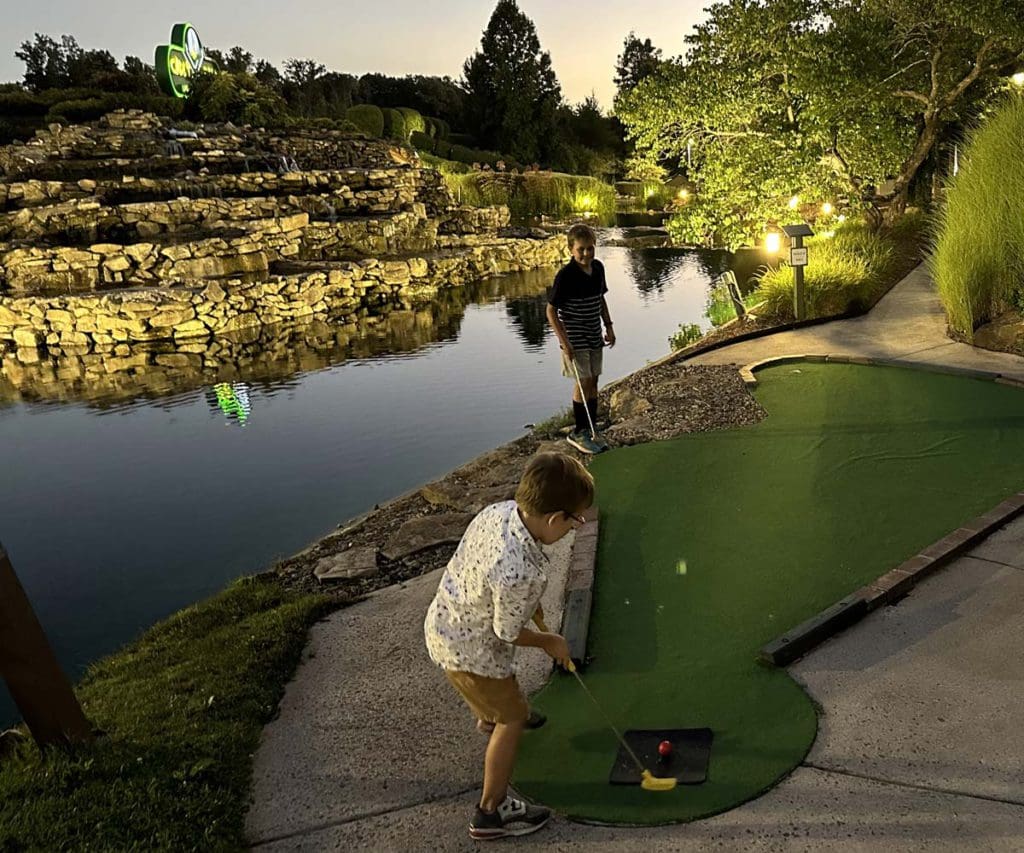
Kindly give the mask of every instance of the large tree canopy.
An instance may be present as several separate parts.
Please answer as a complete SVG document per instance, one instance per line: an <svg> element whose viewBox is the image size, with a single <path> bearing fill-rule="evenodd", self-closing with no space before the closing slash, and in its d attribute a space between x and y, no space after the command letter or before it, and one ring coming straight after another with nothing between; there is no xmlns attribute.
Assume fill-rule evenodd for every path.
<svg viewBox="0 0 1024 853"><path fill-rule="evenodd" d="M542 50L533 23L519 9L515 0L499 0L482 38L480 50L467 60L464 66L465 88L468 94L467 110L470 128L483 147L504 152L523 162L550 160L557 137L557 111L562 99L560 87L552 67L550 55Z"/></svg>
<svg viewBox="0 0 1024 853"><path fill-rule="evenodd" d="M794 215L785 209L793 194L815 202L846 195L853 204L891 202L890 210L899 214L906 205L908 189L946 127L976 113L1003 75L1024 57L1024 25L1014 13L1015 0L810 0L730 0L709 7L709 19L688 38L686 56L661 64L656 73L619 98L617 109L642 163L687 167L698 184L698 200L675 222L676 232L686 240L734 245L753 238L767 223Z"/></svg>

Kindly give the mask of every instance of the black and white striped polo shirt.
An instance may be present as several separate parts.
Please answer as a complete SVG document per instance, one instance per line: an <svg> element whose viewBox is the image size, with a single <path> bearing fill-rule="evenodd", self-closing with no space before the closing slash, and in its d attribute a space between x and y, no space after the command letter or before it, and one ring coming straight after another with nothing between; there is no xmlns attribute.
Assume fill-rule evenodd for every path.
<svg viewBox="0 0 1024 853"><path fill-rule="evenodd" d="M603 347L601 312L603 296L608 291L603 263L595 259L591 265L591 273L587 274L575 260L570 260L556 275L549 297L549 303L556 308L559 319L565 328L568 339L574 349L598 349Z"/></svg>

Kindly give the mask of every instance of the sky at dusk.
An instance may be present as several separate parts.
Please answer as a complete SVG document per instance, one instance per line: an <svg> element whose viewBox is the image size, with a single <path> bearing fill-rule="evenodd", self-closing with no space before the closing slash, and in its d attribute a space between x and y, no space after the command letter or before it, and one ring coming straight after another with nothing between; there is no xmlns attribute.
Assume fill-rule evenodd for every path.
<svg viewBox="0 0 1024 853"><path fill-rule="evenodd" d="M147 0L35 0L0 0L6 10L4 27L0 34L0 82L21 80L25 66L13 55L19 44L39 32L56 37L73 34L84 49L107 49L120 61L129 53L152 63L155 45L167 41L173 23L191 21L207 46L225 50L237 44L280 67L287 58L313 58L333 70L359 75L372 71L397 76L412 74L460 77L463 61L479 47L480 40L497 0L487 0L386 0L382 2L311 0L251 0L247 3L193 2L158 3ZM624 2L567 3L563 0L520 0L519 8L534 22L543 48L549 51L566 99L575 104L594 91L604 109L610 107L614 91L614 62L630 29L650 40L668 56L682 53L684 36L703 18L703 9L712 0L631 0Z"/></svg>

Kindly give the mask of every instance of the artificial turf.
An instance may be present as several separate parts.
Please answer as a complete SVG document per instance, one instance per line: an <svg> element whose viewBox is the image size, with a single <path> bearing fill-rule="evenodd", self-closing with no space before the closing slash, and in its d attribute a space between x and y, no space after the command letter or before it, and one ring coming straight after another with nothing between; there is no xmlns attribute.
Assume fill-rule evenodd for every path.
<svg viewBox="0 0 1024 853"><path fill-rule="evenodd" d="M572 676L557 673L534 701L550 717L547 726L526 736L514 780L522 793L567 815L609 822L650 823L690 820L728 809L759 794L789 773L808 752L816 732L816 713L810 698L786 671L767 668L755 662L759 647L878 576L1024 487L1024 392L992 382L904 369L800 362L763 369L755 395L769 415L758 425L615 450L592 461L602 519L588 652L594 659L582 677L620 729L710 726L716 732L707 783L658 794L607 784L618 744Z"/></svg>

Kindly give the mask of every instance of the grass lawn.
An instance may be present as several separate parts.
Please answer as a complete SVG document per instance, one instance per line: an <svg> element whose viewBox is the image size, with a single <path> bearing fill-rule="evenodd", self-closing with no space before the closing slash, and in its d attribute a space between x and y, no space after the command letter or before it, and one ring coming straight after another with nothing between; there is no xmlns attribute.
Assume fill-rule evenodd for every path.
<svg viewBox="0 0 1024 853"><path fill-rule="evenodd" d="M983 381L894 368L798 363L761 370L756 395L769 414L760 425L615 450L593 460L602 523L589 650L594 659L583 678L620 729L710 726L716 733L707 783L660 794L608 785L607 779L618 744L571 676L556 675L535 700L550 722L526 738L514 782L524 794L569 815L611 822L651 823L690 820L734 807L776 783L802 761L817 732L813 702L785 671L765 668L754 660L760 647L1024 487L1024 395L1017 389ZM679 559L688 561L685 575L676 571Z"/></svg>
<svg viewBox="0 0 1024 853"><path fill-rule="evenodd" d="M138 642L94 666L76 690L88 718L106 734L92 745L69 752L54 750L42 756L31 742L0 764L0 850L180 850L243 849L252 760L263 725L270 720L300 657L310 626L338 604L322 596L300 596L285 592L272 578L256 577L239 580L221 594L181 612L146 632Z"/></svg>

